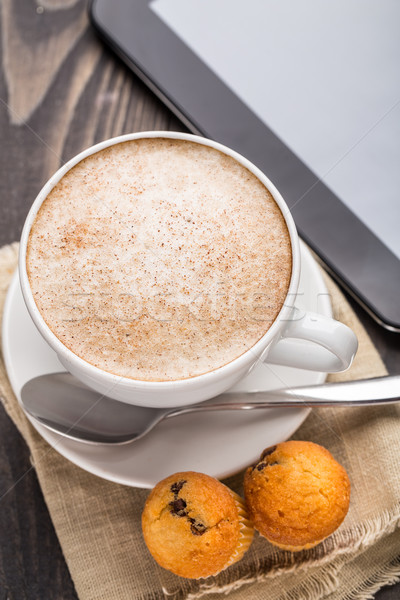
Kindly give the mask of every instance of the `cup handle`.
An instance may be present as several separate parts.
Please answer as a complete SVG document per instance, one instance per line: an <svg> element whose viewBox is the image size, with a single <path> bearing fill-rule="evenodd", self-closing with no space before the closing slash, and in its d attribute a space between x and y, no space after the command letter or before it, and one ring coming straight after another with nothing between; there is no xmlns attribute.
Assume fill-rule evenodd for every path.
<svg viewBox="0 0 400 600"><path fill-rule="evenodd" d="M273 364L295 367L303 369L327 372L336 372L345 370L350 367L358 347L357 337L349 327L331 318L316 313L301 311L295 307L280 338L272 348L265 358L265 362ZM306 345L300 340L306 340L312 343Z"/></svg>

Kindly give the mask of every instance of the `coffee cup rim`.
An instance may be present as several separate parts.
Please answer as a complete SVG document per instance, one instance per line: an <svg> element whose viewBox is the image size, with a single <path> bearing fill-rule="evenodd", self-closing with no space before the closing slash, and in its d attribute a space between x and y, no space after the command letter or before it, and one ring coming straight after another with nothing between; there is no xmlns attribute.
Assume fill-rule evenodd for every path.
<svg viewBox="0 0 400 600"><path fill-rule="evenodd" d="M54 351L79 369L84 369L89 376L95 380L100 378L108 382L110 386L124 384L135 390L151 389L157 391L176 389L190 386L190 383L198 385L212 383L215 378L240 369L247 362L254 363L274 339L284 321L290 318L297 292L300 274L300 253L299 242L295 223L287 205L279 191L267 176L249 160L239 153L220 143L197 135L171 131L146 131L117 136L103 141L87 148L68 161L57 170L41 189L33 202L28 214L21 234L18 265L20 284L24 300L29 313L39 332ZM248 350L228 363L208 372L182 379L163 381L149 381L120 376L96 367L70 350L55 334L46 323L37 306L32 293L26 267L26 255L29 235L36 216L42 204L50 192L68 171L84 159L111 146L124 142L149 138L178 139L184 141L189 141L213 148L235 159L256 176L272 195L284 218L289 232L292 254L292 268L290 281L285 299L280 311L268 331Z"/></svg>

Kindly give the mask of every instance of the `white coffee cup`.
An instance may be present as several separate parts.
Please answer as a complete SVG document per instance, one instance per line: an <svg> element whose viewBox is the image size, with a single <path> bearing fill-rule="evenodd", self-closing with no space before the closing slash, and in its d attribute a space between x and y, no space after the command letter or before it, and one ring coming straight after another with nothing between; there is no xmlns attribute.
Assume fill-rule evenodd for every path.
<svg viewBox="0 0 400 600"><path fill-rule="evenodd" d="M335 372L345 370L350 366L358 346L356 335L345 325L330 318L314 313L301 311L294 306L300 277L300 253L298 236L294 222L288 208L279 192L268 178L248 160L236 152L216 142L196 136L177 132L141 132L117 137L100 143L85 150L61 167L46 184L37 196L26 219L21 238L19 261L19 272L22 291L27 308L38 330L54 351L65 368L80 380L97 391L115 399L133 404L152 407L167 407L188 405L211 398L229 389L245 376L259 361L325 372ZM290 236L292 251L292 274L285 302L275 321L261 339L251 348L228 364L206 373L186 379L162 382L156 381L143 381L119 376L95 367L76 355L61 342L46 324L35 303L31 290L26 267L26 257L28 237L37 212L50 191L71 168L90 155L112 145L141 138L166 138L191 141L216 149L232 157L255 175L271 193L284 216ZM295 341L300 339L311 341L306 350Z"/></svg>

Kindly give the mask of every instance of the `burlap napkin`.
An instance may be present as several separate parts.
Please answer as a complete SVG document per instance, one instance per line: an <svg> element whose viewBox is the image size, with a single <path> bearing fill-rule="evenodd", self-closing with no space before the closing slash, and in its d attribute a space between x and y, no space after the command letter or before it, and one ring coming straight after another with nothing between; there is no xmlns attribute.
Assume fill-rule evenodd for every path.
<svg viewBox="0 0 400 600"><path fill-rule="evenodd" d="M0 366L0 393L4 406L29 445L33 463L80 600L118 600L176 598L197 598L211 593L216 600L228 592L233 599L296 600L325 598L336 600L370 598L371 593L386 583L400 579L400 479L399 475L400 415L397 407L352 409L315 409L296 433L295 438L315 441L326 446L347 469L352 483L352 497L349 515L336 533L314 549L295 554L276 550L265 540L258 535L244 559L216 577L198 581L185 580L171 575L157 566L148 553L141 535L140 516L148 491L114 484L91 475L70 463L46 444L32 428L20 410L9 384L2 360ZM385 368L365 331L338 289L327 279L336 317L349 325L358 335L360 346L356 360L350 371L330 378L336 380L364 378L385 374ZM0 311L17 261L17 244L0 249ZM242 477L240 473L226 482L240 493Z"/></svg>

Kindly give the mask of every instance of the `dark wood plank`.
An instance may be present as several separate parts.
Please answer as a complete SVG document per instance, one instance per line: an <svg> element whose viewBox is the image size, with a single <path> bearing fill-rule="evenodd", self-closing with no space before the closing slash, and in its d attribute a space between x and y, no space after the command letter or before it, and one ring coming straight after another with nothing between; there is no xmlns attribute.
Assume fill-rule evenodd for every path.
<svg viewBox="0 0 400 600"><path fill-rule="evenodd" d="M38 483L35 472L31 465L26 445L1 406L0 415L0 508L0 598L11 600L54 600L62 598L66 600L75 600L77 596L67 568Z"/></svg>

